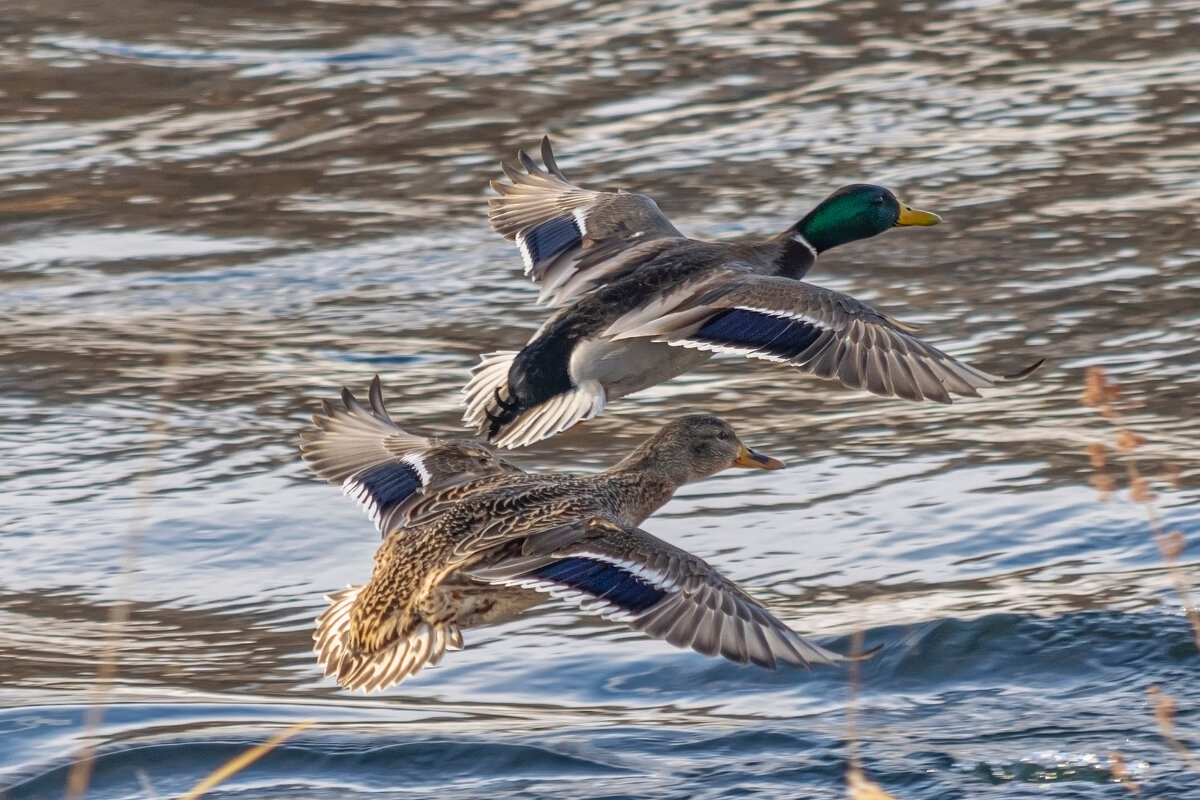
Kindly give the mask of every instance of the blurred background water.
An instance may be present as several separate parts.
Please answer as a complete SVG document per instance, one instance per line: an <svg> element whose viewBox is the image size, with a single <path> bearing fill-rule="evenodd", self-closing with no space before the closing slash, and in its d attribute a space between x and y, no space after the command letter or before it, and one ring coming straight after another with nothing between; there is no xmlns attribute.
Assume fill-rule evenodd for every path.
<svg viewBox="0 0 1200 800"><path fill-rule="evenodd" d="M378 537L353 504L305 472L294 445L318 399L382 374L395 417L421 433L455 432L458 390L479 352L520 345L544 318L514 250L487 229L486 197L499 160L551 133L570 178L648 192L687 234L718 239L778 231L844 182L877 181L947 220L937 229L898 231L830 253L812 277L900 316L947 350L999 371L1049 359L1033 381L944 409L878 399L758 363L727 359L612 407L607 415L515 457L531 469L588 470L613 462L667 417L696 409L726 415L752 444L791 463L783 473L727 474L688 488L646 527L714 562L799 629L843 649L857 630L885 650L861 670L857 729L867 773L900 798L1127 797L1109 767L1115 749L1150 796L1185 797L1200 781L1158 736L1145 690L1156 683L1179 702L1181 733L1196 743L1197 650L1140 508L1122 498L1098 502L1084 448L1110 429L1078 400L1085 367L1102 364L1136 401L1146 469L1178 463L1184 483L1156 501L1169 527L1196 534L1200 307L1200 4L1192 0L869 2L528 2L41 0L5 3L0 14L0 526L0 785L11 799L61 796L68 762L86 742L98 748L91 798L172 796L228 758L300 718L319 723L213 792L225 797L843 797L849 676L839 669L768 672L701 658L549 604L508 625L470 633L467 649L382 696L348 695L318 675L308 638L324 592L366 577ZM84 728L113 601L133 603L102 726ZM1184 577L1200 578L1195 556L1184 554Z"/></svg>

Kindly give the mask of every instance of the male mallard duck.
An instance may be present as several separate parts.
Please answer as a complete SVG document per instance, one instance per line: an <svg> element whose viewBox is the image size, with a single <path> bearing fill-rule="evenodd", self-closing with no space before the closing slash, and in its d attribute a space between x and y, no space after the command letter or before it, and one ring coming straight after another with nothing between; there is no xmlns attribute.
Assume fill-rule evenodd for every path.
<svg viewBox="0 0 1200 800"><path fill-rule="evenodd" d="M884 187L860 184L840 188L789 229L764 241L740 243L702 242L684 237L665 217L651 198L638 194L588 190L567 182L545 137L542 143L543 170L524 152L517 153L522 166L502 164L508 182L491 183L502 197L491 199L489 219L495 231L518 244L528 274L541 282L540 302L573 303L554 314L521 350L485 355L465 389L465 421L502 447L525 446L601 413L608 401L668 380L722 352L785 363L812 374L884 396L949 403L952 395L978 396L978 389L1025 377L1042 362L1009 377L993 375L962 362L911 335L914 330L847 295L800 281L823 251L897 227L935 225L939 216L906 206Z"/></svg>
<svg viewBox="0 0 1200 800"><path fill-rule="evenodd" d="M806 641L704 561L638 528L639 523L670 499L679 486L733 466L777 470L784 464L747 448L725 421L709 415L691 415L674 420L613 467L594 475L529 474L470 441L416 437L397 426L386 411L378 376L370 386L369 409L344 389L341 408L323 402L323 414L313 418L318 430L303 433L302 455L312 470L358 500L384 536L370 581L329 595L331 606L318 618L314 639L319 663L346 688L373 691L394 685L463 643L461 629L505 620L544 600L546 594L577 603L581 609L684 648L758 666L832 664L848 658Z"/></svg>

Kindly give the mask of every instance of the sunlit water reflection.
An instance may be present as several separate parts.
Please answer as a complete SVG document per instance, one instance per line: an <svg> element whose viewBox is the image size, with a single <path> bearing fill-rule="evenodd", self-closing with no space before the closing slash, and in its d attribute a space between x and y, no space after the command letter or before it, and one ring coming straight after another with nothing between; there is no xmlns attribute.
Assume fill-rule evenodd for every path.
<svg viewBox="0 0 1200 800"><path fill-rule="evenodd" d="M320 722L216 792L229 796L648 797L843 797L848 676L840 670L766 673L684 653L553 605L471 637L468 649L382 697L349 696L320 678L307 645L323 592L366 576L377 537L353 505L303 471L294 443L317 399L382 374L396 418L424 433L456 431L458 390L479 352L519 345L543 319L514 251L486 228L486 187L499 159L551 132L566 172L581 183L646 190L689 235L727 238L782 229L832 188L858 179L884 183L947 220L937 229L895 232L830 253L813 277L921 326L928 339L995 370L1050 359L1035 381L948 408L918 407L852 393L763 364L727 359L611 407L607 415L515 457L530 468L588 470L612 462L666 418L691 409L724 414L755 445L791 463L779 474L727 474L685 489L647 527L716 563L798 628L842 649L858 629L884 652L862 668L858 731L867 771L900 798L971 797L1122 797L1107 756L1118 749L1150 796L1183 797L1200 785L1156 734L1145 687L1157 683L1178 700L1185 734L1194 722L1196 650L1140 508L1121 500L1097 503L1084 448L1108 428L1078 401L1084 367L1103 364L1142 405L1130 420L1148 438L1143 466L1179 463L1184 482L1156 502L1170 527L1196 532L1200 158L1200 14L1194 2L716 3L275 3L107 2L9 4L0 58L6 77L0 101L0 441L0 564L0 784L11 798L60 796L67 764L85 739L99 746L91 797L178 795L229 756L301 718ZM91 738L81 727L125 562L133 607L104 724Z"/></svg>

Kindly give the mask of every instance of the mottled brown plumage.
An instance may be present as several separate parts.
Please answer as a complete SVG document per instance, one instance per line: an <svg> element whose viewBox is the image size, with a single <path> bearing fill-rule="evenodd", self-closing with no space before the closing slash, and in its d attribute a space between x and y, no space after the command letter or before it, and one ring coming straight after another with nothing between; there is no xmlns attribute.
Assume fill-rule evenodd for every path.
<svg viewBox="0 0 1200 800"><path fill-rule="evenodd" d="M704 561L639 529L641 522L670 499L678 486L733 466L775 469L783 464L746 448L726 422L708 415L690 415L672 421L616 465L595 475L529 474L469 441L420 438L401 430L387 415L378 378L371 385L369 409L344 389L341 407L325 402L314 431L305 431L302 454L313 470L361 502L384 536L369 582L330 595L331 606L318 618L314 641L319 663L345 687L373 691L393 685L462 645L462 629L510 618L550 595L577 602L582 609L702 653L772 668L779 664L835 663L844 657L807 642Z"/></svg>

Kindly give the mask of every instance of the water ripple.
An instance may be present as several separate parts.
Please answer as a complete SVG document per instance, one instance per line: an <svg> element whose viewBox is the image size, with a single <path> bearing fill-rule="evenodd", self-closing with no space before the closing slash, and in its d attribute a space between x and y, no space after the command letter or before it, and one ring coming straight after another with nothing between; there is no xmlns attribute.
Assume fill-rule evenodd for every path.
<svg viewBox="0 0 1200 800"><path fill-rule="evenodd" d="M1193 0L904 4L869 9L826 2L482 3L275 3L243 8L98 0L85 6L11 3L0 109L0 438L7 446L0 467L0 696L0 781L11 798L58 795L111 629L106 621L131 558L132 608L100 747L94 797L126 797L181 793L230 755L301 718L320 723L220 790L231 796L367 797L402 792L443 797L844 797L847 676L842 670L768 673L705 659L551 605L469 638L467 649L383 697L351 697L319 677L310 654L309 628L326 592L367 575L378 536L352 505L304 472L294 446L318 399L381 374L396 417L423 434L458 432L458 388L480 352L520 345L544 320L512 248L486 229L486 196L498 161L552 133L566 173L585 184L648 192L690 236L732 238L782 230L839 184L869 179L945 216L937 229L895 232L824 255L812 279L863 298L921 329L936 344L1001 372L1047 357L1034 381L944 409L877 400L763 364L727 359L617 404L604 416L515 457L532 469L595 469L611 463L669 416L695 409L726 415L752 444L791 463L772 475L729 474L686 488L647 527L709 559L799 629L841 649L856 630L885 650L861 670L859 729L867 771L898 797L1091 797L1114 780L1107 754L1119 748L1147 796L1184 797L1198 785L1159 738L1144 691L1155 682L1177 698L1182 731L1193 739L1195 650L1142 510L1120 498L1098 503L1085 447L1113 436L1109 423L1077 403L1085 368L1103 365L1139 405L1127 419L1149 441L1138 453L1146 475L1177 467L1181 486L1156 483L1165 524L1193 535L1200 465L1195 290L1200 287L1197 19ZM1182 577L1195 584L1200 563L1185 555Z"/></svg>

